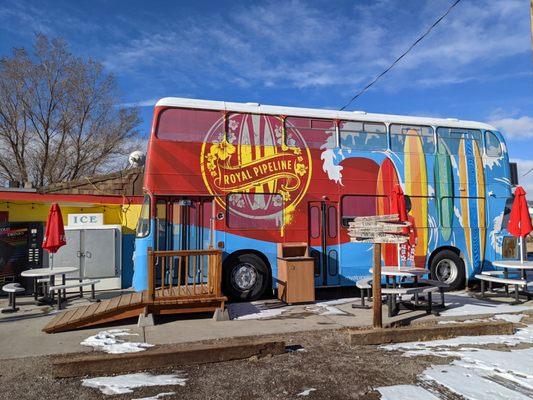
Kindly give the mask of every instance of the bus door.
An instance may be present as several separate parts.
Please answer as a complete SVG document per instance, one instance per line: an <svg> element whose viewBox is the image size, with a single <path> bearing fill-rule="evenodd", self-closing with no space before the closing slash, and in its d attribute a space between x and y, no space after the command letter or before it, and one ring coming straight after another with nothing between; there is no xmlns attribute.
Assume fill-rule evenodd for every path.
<svg viewBox="0 0 533 400"><path fill-rule="evenodd" d="M212 229L212 209L213 205L212 198L184 197L174 198L171 204L171 230L170 245L172 250L197 250L208 249L212 244L214 233ZM197 280L207 280L207 256L201 256L189 256L186 261L185 258L181 258L182 268L187 268L187 274L191 283L195 276Z"/></svg>
<svg viewBox="0 0 533 400"><path fill-rule="evenodd" d="M308 203L308 239L310 250L310 256L314 258L315 262L315 286L332 286L340 284L339 265L339 245L338 212L338 203L326 200L324 201L314 201Z"/></svg>

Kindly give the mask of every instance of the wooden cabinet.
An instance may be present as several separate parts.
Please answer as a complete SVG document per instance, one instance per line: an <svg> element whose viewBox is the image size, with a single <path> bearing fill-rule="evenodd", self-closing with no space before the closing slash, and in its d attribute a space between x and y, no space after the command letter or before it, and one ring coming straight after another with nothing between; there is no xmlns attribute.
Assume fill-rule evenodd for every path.
<svg viewBox="0 0 533 400"><path fill-rule="evenodd" d="M311 302L315 301L314 274L314 259L309 256L308 247L306 243L287 243L278 245L278 298L288 304Z"/></svg>

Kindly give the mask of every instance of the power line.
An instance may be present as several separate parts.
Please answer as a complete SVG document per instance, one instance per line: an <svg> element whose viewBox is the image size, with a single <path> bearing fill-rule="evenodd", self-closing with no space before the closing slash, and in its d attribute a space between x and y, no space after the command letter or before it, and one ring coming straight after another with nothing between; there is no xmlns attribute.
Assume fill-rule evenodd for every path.
<svg viewBox="0 0 533 400"><path fill-rule="evenodd" d="M382 77L388 72L404 57L420 42L442 21L461 0L456 0L446 11L443 15L436 20L425 32L422 36L421 36L403 53L386 69L375 78L354 96L352 98L349 102L340 109L341 112L345 109L354 101L365 92L372 86Z"/></svg>

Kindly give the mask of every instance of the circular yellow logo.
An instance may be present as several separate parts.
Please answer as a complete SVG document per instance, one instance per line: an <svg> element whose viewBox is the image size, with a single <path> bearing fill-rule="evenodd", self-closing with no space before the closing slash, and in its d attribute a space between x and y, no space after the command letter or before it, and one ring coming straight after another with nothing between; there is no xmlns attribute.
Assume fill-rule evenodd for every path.
<svg viewBox="0 0 533 400"><path fill-rule="evenodd" d="M223 118L214 124L206 135L201 152L201 167L203 179L210 193L217 196L231 194L231 211L243 217L254 219L274 218L283 209L286 223L290 222L292 213L305 194L310 183L312 162L309 150L302 136L297 130L292 128L283 136L283 122L280 117L262 115L230 114L227 123L227 134L224 136L224 123ZM217 202L224 208L226 203L217 197Z"/></svg>

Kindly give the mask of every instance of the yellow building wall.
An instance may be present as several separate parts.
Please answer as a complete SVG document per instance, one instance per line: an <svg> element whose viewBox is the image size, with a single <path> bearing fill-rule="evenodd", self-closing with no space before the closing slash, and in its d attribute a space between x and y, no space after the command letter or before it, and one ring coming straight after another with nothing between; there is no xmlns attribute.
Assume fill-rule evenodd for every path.
<svg viewBox="0 0 533 400"><path fill-rule="evenodd" d="M98 205L98 206L90 204L86 206L82 203L73 205L72 203L64 203L58 202L61 208L64 224L67 225L68 221L68 214L77 213L75 214L86 213L103 213L104 217L104 224L108 224L121 225L124 233L134 233L138 218L140 214L141 204L126 204L122 205L116 204ZM50 203L33 203L20 201L14 202L0 202L0 211L7 211L9 222L45 222L47 218L50 207Z"/></svg>

